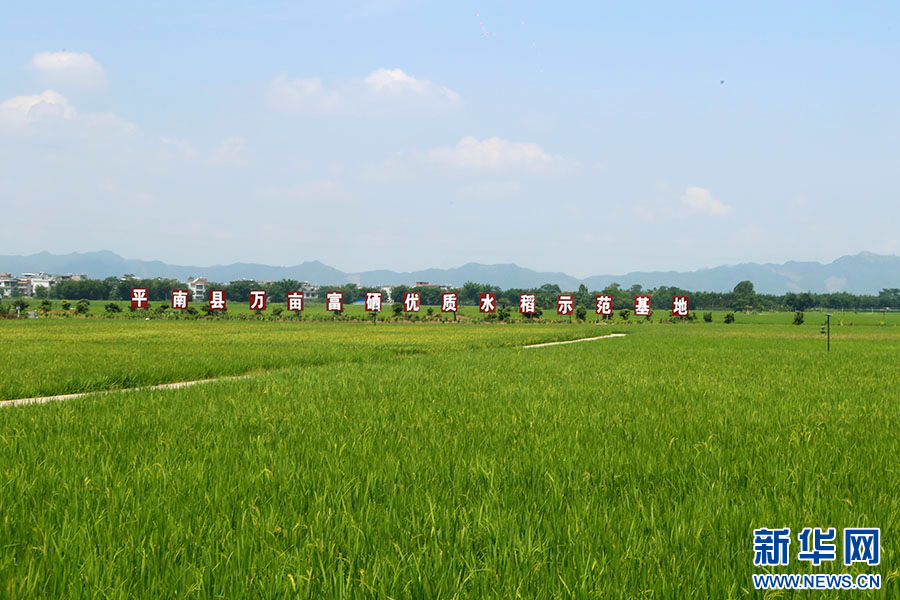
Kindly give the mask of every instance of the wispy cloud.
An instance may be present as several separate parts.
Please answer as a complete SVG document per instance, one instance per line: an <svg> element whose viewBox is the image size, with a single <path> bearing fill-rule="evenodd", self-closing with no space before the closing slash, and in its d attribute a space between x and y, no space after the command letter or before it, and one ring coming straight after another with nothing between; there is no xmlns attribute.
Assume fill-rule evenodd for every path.
<svg viewBox="0 0 900 600"><path fill-rule="evenodd" d="M56 52L41 52L34 54L28 66L46 82L56 85L67 85L71 84L83 86L102 85L105 81L105 72L100 63L89 54L79 52L60 51Z"/></svg>
<svg viewBox="0 0 900 600"><path fill-rule="evenodd" d="M240 167L247 166L249 162L246 151L244 138L240 136L231 136L223 139L218 147L214 151L210 162L215 166L234 167Z"/></svg>
<svg viewBox="0 0 900 600"><path fill-rule="evenodd" d="M387 181L417 178L423 176L452 176L471 173L494 174L506 173L560 175L573 171L577 166L577 162L560 156L551 155L536 143L512 141L496 137L481 139L471 136L465 136L455 146L441 146L422 152L399 153L364 169L364 176L369 179Z"/></svg>
<svg viewBox="0 0 900 600"><path fill-rule="evenodd" d="M39 127L45 133L74 131L89 134L107 136L112 135L116 136L132 134L138 130L135 126L111 113L80 113L65 96L54 90L47 90L39 94L24 96L17 96L0 103L0 128L28 133Z"/></svg>
<svg viewBox="0 0 900 600"><path fill-rule="evenodd" d="M684 206L695 212L716 217L724 217L730 215L732 211L732 207L714 198L710 191L701 187L689 187L680 200Z"/></svg>
<svg viewBox="0 0 900 600"><path fill-rule="evenodd" d="M360 113L375 112L397 108L440 108L454 105L460 102L460 95L448 88L408 74L401 69L377 69L364 78L340 81L328 85L317 77L290 78L283 74L277 76L270 82L266 94L267 102L271 108L287 113Z"/></svg>

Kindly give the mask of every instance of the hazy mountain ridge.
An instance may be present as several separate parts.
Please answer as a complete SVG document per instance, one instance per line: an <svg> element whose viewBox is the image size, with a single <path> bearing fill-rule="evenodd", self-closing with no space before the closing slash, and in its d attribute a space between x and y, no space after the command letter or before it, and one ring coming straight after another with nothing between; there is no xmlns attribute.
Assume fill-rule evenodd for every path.
<svg viewBox="0 0 900 600"><path fill-rule="evenodd" d="M788 261L782 264L747 263L685 272L633 272L620 275L595 275L582 280L560 272L541 272L511 264L486 265L472 262L452 269L430 269L408 272L377 270L355 273L346 273L317 261L308 261L292 266L275 266L252 263L238 263L205 267L167 264L163 262L126 259L110 251L56 255L45 252L24 256L0 256L0 272L19 274L24 272L81 273L96 279L131 273L139 277L170 277L183 281L192 276L203 276L220 283L240 279L276 280L287 278L321 284L357 283L362 286L412 284L419 281L460 286L467 281L497 285L503 288L533 288L547 283L556 284L565 290L575 290L582 282L590 289L601 289L612 283L618 283L623 287L639 284L646 288L674 286L693 291L729 291L741 280L751 280L758 292L781 294L791 291L831 292L844 291L860 294L876 294L883 288L900 287L900 256L875 254L866 252L841 257L830 263Z"/></svg>

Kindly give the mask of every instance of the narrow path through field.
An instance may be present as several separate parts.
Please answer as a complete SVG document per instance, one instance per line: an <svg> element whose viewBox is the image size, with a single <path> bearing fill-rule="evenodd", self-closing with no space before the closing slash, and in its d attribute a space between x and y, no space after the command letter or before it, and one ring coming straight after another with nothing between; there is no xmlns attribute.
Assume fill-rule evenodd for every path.
<svg viewBox="0 0 900 600"><path fill-rule="evenodd" d="M525 348L537 348L558 345L569 344L581 342L592 341L603 339L620 337L624 337L627 335L623 333L613 333L608 335L571 340L543 343L528 345L522 347Z"/></svg>
<svg viewBox="0 0 900 600"><path fill-rule="evenodd" d="M232 376L225 376L198 380L178 382L130 388L107 390L100 390L77 393L39 397L24 398L0 401L0 408L32 404L40 404L55 401L60 401L74 399L94 394L108 394L122 392L144 390L156 390L177 389L212 382L247 378L259 373ZM535 344L523 346L523 348L535 348L590 341L623 336L627 335L622 333L614 333L608 335L570 340Z"/></svg>
<svg viewBox="0 0 900 600"><path fill-rule="evenodd" d="M8 406L14 406L30 404L39 404L54 401L59 401L73 399L86 396L93 394L107 394L130 391L147 390L177 389L200 384L236 379L249 378L252 374L246 374L234 376L225 376L221 377L146 386L130 388L125 388L109 390L98 390L87 392L59 395L41 397L25 398L2 401L0 401L0 408Z"/></svg>

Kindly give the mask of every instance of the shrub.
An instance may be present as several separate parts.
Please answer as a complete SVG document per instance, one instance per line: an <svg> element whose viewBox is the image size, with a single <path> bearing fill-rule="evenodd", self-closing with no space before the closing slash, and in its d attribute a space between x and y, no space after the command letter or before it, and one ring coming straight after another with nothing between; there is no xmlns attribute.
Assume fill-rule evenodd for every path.
<svg viewBox="0 0 900 600"><path fill-rule="evenodd" d="M725 315L724 320L725 323L732 323L735 321L735 317L733 312L730 312Z"/></svg>
<svg viewBox="0 0 900 600"><path fill-rule="evenodd" d="M88 312L90 305L90 301L86 299L80 299L76 305L75 312L77 314L85 314Z"/></svg>
<svg viewBox="0 0 900 600"><path fill-rule="evenodd" d="M628 319L630 314L630 310L624 309L619 311L619 314L623 321Z"/></svg>
<svg viewBox="0 0 900 600"><path fill-rule="evenodd" d="M577 320L580 321L585 321L587 313L585 307L581 306L576 307L575 315Z"/></svg>
<svg viewBox="0 0 900 600"><path fill-rule="evenodd" d="M704 322L708 323L712 322L713 318L713 316L711 312L706 312L704 313L703 314L703 318Z"/></svg>
<svg viewBox="0 0 900 600"><path fill-rule="evenodd" d="M798 310L799 311L795 311L794 315L793 324L796 325L802 325L804 321L804 314L803 312Z"/></svg>
<svg viewBox="0 0 900 600"><path fill-rule="evenodd" d="M52 302L47 299L41 301L39 306L39 310L42 314L46 315L51 311L52 307Z"/></svg>
<svg viewBox="0 0 900 600"><path fill-rule="evenodd" d="M274 307L272 311L272 315L276 317L278 317L282 315L284 309L281 307Z"/></svg>
<svg viewBox="0 0 900 600"><path fill-rule="evenodd" d="M118 313L123 312L121 308L117 303L112 302L105 304L105 311L110 314L114 313Z"/></svg>
<svg viewBox="0 0 900 600"><path fill-rule="evenodd" d="M71 302L67 300L63 300L61 303L61 307L63 311L67 311L70 310L71 306Z"/></svg>

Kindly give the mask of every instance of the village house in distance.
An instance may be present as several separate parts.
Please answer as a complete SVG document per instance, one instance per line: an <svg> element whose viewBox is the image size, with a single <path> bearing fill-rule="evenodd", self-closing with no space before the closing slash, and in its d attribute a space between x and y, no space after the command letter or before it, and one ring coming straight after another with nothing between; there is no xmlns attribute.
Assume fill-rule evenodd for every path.
<svg viewBox="0 0 900 600"><path fill-rule="evenodd" d="M61 281L76 281L89 279L85 274L61 274L33 273L23 273L18 276L14 276L10 273L0 273L0 297L7 297L15 295L16 291L23 296L32 297L39 288L45 288L48 290Z"/></svg>

